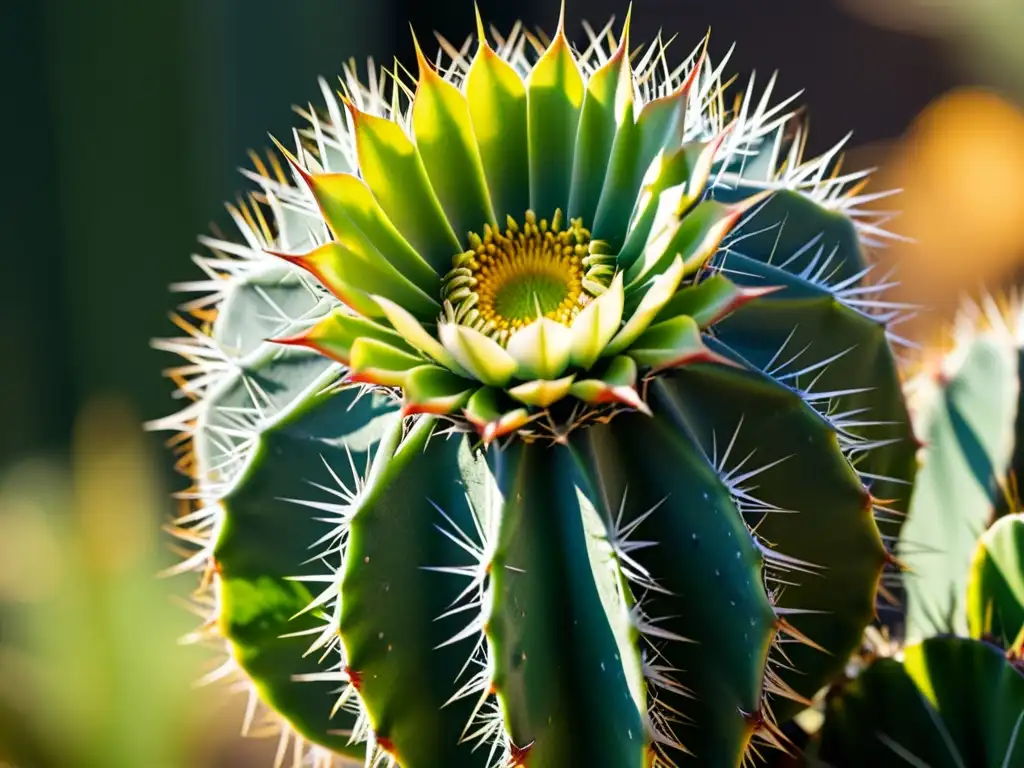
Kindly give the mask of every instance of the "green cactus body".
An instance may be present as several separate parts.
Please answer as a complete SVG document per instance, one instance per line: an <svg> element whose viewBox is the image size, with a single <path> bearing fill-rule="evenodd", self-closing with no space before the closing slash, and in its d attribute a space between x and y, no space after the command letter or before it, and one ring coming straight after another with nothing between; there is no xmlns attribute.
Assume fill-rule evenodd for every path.
<svg viewBox="0 0 1024 768"><path fill-rule="evenodd" d="M907 386L918 432L923 440L923 466L917 477L909 516L900 533L898 557L910 570L906 577L906 626L893 647L878 647L878 656L853 679L832 689L827 696L824 725L815 736L812 752L826 764L837 768L905 766L1004 768L1024 763L1024 678L1019 667L1024 638L1024 524L1014 502L1005 516L1005 501L1014 495L1009 481L1020 447L1018 439L1021 356L1019 340L1009 320L1020 314L1015 301L1007 307L987 298L980 305L966 303L956 323L953 350L920 372Z"/></svg>
<svg viewBox="0 0 1024 768"><path fill-rule="evenodd" d="M967 580L966 606L969 630L973 637L992 638L1002 646L1018 653L1024 652L1024 515L1016 514L1001 518L980 537L976 548Z"/></svg>
<svg viewBox="0 0 1024 768"><path fill-rule="evenodd" d="M923 462L908 518L901 532L899 558L910 569L905 581L907 598L906 639L912 643L943 632L983 637L986 611L992 608L990 589L999 591L1004 598L1014 594L1015 564L1013 532L1016 522L1005 523L999 533L985 534L1013 494L1010 476L1019 447L1017 427L1021 389L1019 374L1022 356L1019 343L1007 319L1020 312L1017 308L1001 309L993 300L985 300L984 305L966 304L957 321L955 348L932 369L924 370L907 385L917 430L924 443ZM988 616L999 624L998 636L1012 642L1019 629L1001 625L996 616ZM1008 591L1003 590L992 569L1004 569ZM1006 603L1007 618L1020 612Z"/></svg>
<svg viewBox="0 0 1024 768"><path fill-rule="evenodd" d="M914 447L889 345L900 308L882 300L863 253L887 237L854 189L863 175L831 175L839 149L807 162L788 105L749 96L724 111L722 73L700 49L673 70L660 43L631 57L627 23L616 42L609 24L580 54L559 31L545 48L520 32L477 41L475 55L446 46L434 65L420 57L416 88L380 75L368 89L347 71L341 101L325 86L326 112L312 112L287 165L256 165L261 194L235 212L243 242L210 241L214 255L196 258L210 279L182 286L205 295L184 308L199 321L184 338L162 344L189 359L177 380L195 403L161 425L191 439L194 504L175 532L197 548L181 567L203 571L209 634L223 637L231 656L219 674L241 678L283 726L281 755L326 766L349 756L377 767L741 765L785 743L779 726L838 674L871 618L914 473Z"/></svg>
<svg viewBox="0 0 1024 768"><path fill-rule="evenodd" d="M935 637L904 649L902 661L890 658L880 659L829 701L826 722L821 735L820 757L827 764L838 768L927 766L934 768L1010 768L1024 763L1024 678L996 647L971 639L947 636Z"/></svg>

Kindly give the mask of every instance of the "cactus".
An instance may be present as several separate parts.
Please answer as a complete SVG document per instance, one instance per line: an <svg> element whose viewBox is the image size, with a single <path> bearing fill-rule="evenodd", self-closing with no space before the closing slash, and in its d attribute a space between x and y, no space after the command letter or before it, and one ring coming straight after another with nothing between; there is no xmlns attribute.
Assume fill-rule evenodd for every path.
<svg viewBox="0 0 1024 768"><path fill-rule="evenodd" d="M242 238L204 240L211 252L194 258L207 277L178 287L198 294L175 318L185 335L158 345L187 359L170 372L188 406L155 426L173 430L193 506L174 531L194 548L179 570L200 572L209 619L197 636L223 637L229 656L219 674L250 688L251 714L267 706L280 722L281 756L326 767L352 758L373 766L738 766L786 743L780 726L836 675L871 619L915 470L913 441L891 350L902 308L883 299L887 281L869 282L868 251L888 238L857 173L840 173L839 147L813 160L802 159L805 136L788 99L771 107L773 82L726 105L723 64L712 65L705 41L676 67L660 40L642 50L631 49L628 17L617 37L610 22L577 51L567 40L563 20L548 41L516 29L455 47L445 41L432 63L417 43L419 77L373 70L367 86L346 68L338 96L324 83L325 110L306 109L307 126L249 174L261 190L232 211Z"/></svg>
<svg viewBox="0 0 1024 768"><path fill-rule="evenodd" d="M902 663L894 659L880 659L831 701L821 739L820 758L836 768L929 766L933 768L1004 768L1024 764L1024 678L997 648L972 639L948 637L934 637L905 649Z"/></svg>
<svg viewBox="0 0 1024 768"><path fill-rule="evenodd" d="M1024 651L1024 516L1017 514L1001 518L979 538L968 576L966 601L968 625L971 636L990 639L1018 654Z"/></svg>
<svg viewBox="0 0 1024 768"><path fill-rule="evenodd" d="M897 552L910 571L906 579L906 632L849 683L835 687L827 701L825 720L813 750L829 766L971 766L1003 768L1024 763L1024 516L1019 511L1015 480L1021 448L1019 439L1021 348L1018 327L1022 309L1015 299L1000 304L988 296L980 304L966 303L957 319L951 351L940 350L907 385L914 417L924 441L923 460L908 518L902 530Z"/></svg>
<svg viewBox="0 0 1024 768"><path fill-rule="evenodd" d="M924 441L923 462L907 521L902 531L898 554L910 571L905 581L907 596L906 639L912 643L942 632L981 637L991 635L1008 648L1022 627L1019 604L1024 595L1018 583L1024 559L1018 557L1017 531L1022 519L1017 510L1016 480L1023 443L1019 440L1022 355L1018 326L1022 311L1016 300L1000 303L989 297L980 303L965 303L955 323L953 349L925 361L923 368L907 385L917 431ZM995 529L988 528L1006 513Z"/></svg>

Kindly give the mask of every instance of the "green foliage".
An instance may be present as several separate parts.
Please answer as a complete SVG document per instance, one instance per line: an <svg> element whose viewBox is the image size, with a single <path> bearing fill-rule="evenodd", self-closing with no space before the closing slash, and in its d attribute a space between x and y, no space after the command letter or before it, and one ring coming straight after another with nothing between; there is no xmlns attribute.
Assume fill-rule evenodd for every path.
<svg viewBox="0 0 1024 768"><path fill-rule="evenodd" d="M1003 647L1024 651L1024 516L1015 515L1002 518L983 534L978 542L967 580L967 618L971 636L992 638Z"/></svg>
<svg viewBox="0 0 1024 768"><path fill-rule="evenodd" d="M190 628L194 619L172 602L167 582L154 577L168 562L159 552L160 533L156 524L164 506L154 471L147 461L134 418L119 407L96 405L89 409L81 421L71 473L46 461L27 462L0 480L0 656L0 763L26 768L138 768L181 768L197 765L197 735L210 710L196 694L193 683L207 654L180 647L176 638Z"/></svg>
<svg viewBox="0 0 1024 768"><path fill-rule="evenodd" d="M967 638L935 637L904 649L902 662L889 658L880 659L828 701L828 716L821 738L820 757L826 764L838 768L927 766L931 768L1010 768L1024 763L1024 676L993 646Z"/></svg>
<svg viewBox="0 0 1024 768"><path fill-rule="evenodd" d="M1008 646L1024 626L1013 599L1023 563L1016 555L1015 532L1021 521L1015 512L993 529L988 528L1009 505L1015 509L1015 456L1020 452L1019 419L1021 349L993 304L987 328L977 331L966 325L960 327L957 349L933 372L923 372L911 384L915 423L924 443L923 462L908 519L901 534L900 557L909 570L905 581L907 596L907 640L914 641L941 633L1000 638Z"/></svg>
<svg viewBox="0 0 1024 768"><path fill-rule="evenodd" d="M828 694L824 724L813 752L827 765L843 768L850 765L1007 768L1024 762L1024 678L1020 668L1024 624L1024 518L1017 510L1015 466L1019 455L1021 349L1001 311L990 302L984 320L973 305L967 306L957 329L956 349L931 370L924 370L910 384L914 420L924 443L923 460L909 516L901 534L899 556L907 568L905 637L911 646L884 649L856 678Z"/></svg>
<svg viewBox="0 0 1024 768"><path fill-rule="evenodd" d="M524 53L525 37L480 45L472 62L434 68L422 56L415 98L346 80L350 101L329 100L289 158L296 183L259 176L263 193L238 215L245 244L211 242L221 259L198 260L210 273L226 275L186 338L164 345L190 359L175 375L195 403L164 423L192 445L195 506L176 533L196 547L184 564L208 576L209 625L221 632L236 672L318 766L346 757L405 768L735 766L785 744L782 725L841 673L875 614L880 585L891 562L884 539L897 533L915 471L914 446L890 344L898 312L869 284L864 248L885 236L847 185L860 177L817 183L834 168L833 153L804 163L786 111L749 96L729 118L710 107L722 97L721 73L699 54L665 80L656 53L630 69L628 26L614 46L578 55L560 31L536 63ZM539 212L511 210L507 228L493 213L524 197ZM509 168L502 153L506 146L527 168ZM269 209L275 230L253 225ZM516 291L543 282L543 298Z"/></svg>
<svg viewBox="0 0 1024 768"><path fill-rule="evenodd" d="M966 582L977 540L990 524L1015 444L1014 423L1020 389L1016 348L1002 335L989 332L972 341L937 375L922 375L916 383L914 410L916 426L925 446L914 499L901 539L900 556L910 571L905 580L907 595L907 638L913 642L943 632L967 633Z"/></svg>

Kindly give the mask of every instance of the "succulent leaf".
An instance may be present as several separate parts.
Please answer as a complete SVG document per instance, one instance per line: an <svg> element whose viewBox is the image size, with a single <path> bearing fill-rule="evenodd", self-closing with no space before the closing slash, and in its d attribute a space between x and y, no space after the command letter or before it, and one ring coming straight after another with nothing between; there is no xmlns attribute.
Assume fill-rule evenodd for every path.
<svg viewBox="0 0 1024 768"><path fill-rule="evenodd" d="M414 314L429 317L439 311L440 305L403 276L374 251L363 251L350 249L339 243L328 243L309 253L293 259L298 265L307 269L341 300L348 304L353 297L358 297L358 301L351 303L352 308L361 314L372 317L381 317L381 310L368 296L378 294L408 307Z"/></svg>
<svg viewBox="0 0 1024 768"><path fill-rule="evenodd" d="M596 214L613 154L613 143L626 122L633 123L632 107L634 86L628 48L628 18L619 45L608 61L595 71L588 80L579 119L568 213L570 218L581 217L586 221L596 221Z"/></svg>
<svg viewBox="0 0 1024 768"><path fill-rule="evenodd" d="M603 350L603 356L615 356L626 350L639 338L676 291L683 277L686 265L681 258L677 257L666 271L655 277L635 310L623 326Z"/></svg>
<svg viewBox="0 0 1024 768"><path fill-rule="evenodd" d="M571 330L571 344L570 359L572 364L585 370L591 368L620 328L624 306L623 276L620 271L613 279L607 291L584 308L572 323Z"/></svg>
<svg viewBox="0 0 1024 768"><path fill-rule="evenodd" d="M434 295L440 287L439 275L401 235L364 182L352 174L308 174L306 180L335 239L351 248L370 250L389 262L397 271L408 278L429 295Z"/></svg>
<svg viewBox="0 0 1024 768"><path fill-rule="evenodd" d="M439 329L440 339L446 350L457 362L463 368L484 384L499 387L504 386L512 379L519 367L515 358L492 339L469 327L455 324L440 324Z"/></svg>
<svg viewBox="0 0 1024 768"><path fill-rule="evenodd" d="M412 123L416 146L435 192L454 231L458 233L467 233L487 223L496 224L467 100L458 88L444 80L427 62L417 41L416 49L420 73L412 110Z"/></svg>
<svg viewBox="0 0 1024 768"><path fill-rule="evenodd" d="M681 316L652 326L645 331L628 351L629 356L639 364L649 368L652 374L697 361L722 361L703 344L699 327L692 317Z"/></svg>
<svg viewBox="0 0 1024 768"><path fill-rule="evenodd" d="M478 52L467 73L465 90L475 134L497 221L504 222L509 216L517 217L530 208L530 170L526 87L516 70L492 49L481 30Z"/></svg>
<svg viewBox="0 0 1024 768"><path fill-rule="evenodd" d="M966 607L968 627L972 638L994 638L1002 647L1014 649L1019 653L1024 652L1024 646L1020 645L1024 628L1024 517L1018 514L1001 518L981 536L974 553L966 584Z"/></svg>
<svg viewBox="0 0 1024 768"><path fill-rule="evenodd" d="M477 390L470 398L464 411L465 418L476 430L486 445L517 430L531 420L528 409L502 406L502 397L498 390L489 387Z"/></svg>
<svg viewBox="0 0 1024 768"><path fill-rule="evenodd" d="M278 343L307 347L346 365L351 363L353 346L359 339L373 339L390 345L400 351L412 351L401 335L384 328L380 325L362 317L354 315L344 309L336 309L299 336L274 340Z"/></svg>
<svg viewBox="0 0 1024 768"><path fill-rule="evenodd" d="M740 212L713 201L705 201L697 206L690 214L666 223L664 227L657 227L638 260L626 272L626 290L631 292L644 283L651 274L660 274L677 258L681 258L684 265L684 274L692 274L700 270L715 253L720 243L739 218Z"/></svg>
<svg viewBox="0 0 1024 768"><path fill-rule="evenodd" d="M650 410L635 388L638 374L637 364L631 357L619 356L611 359L601 377L582 380L572 384L571 393L583 402L594 405L607 404L622 404L650 415Z"/></svg>
<svg viewBox="0 0 1024 768"><path fill-rule="evenodd" d="M449 267L451 255L459 251L460 239L452 229L433 188L426 168L415 146L399 125L387 119L362 112L348 101L361 174L383 210L399 231L438 274L444 274Z"/></svg>
<svg viewBox="0 0 1024 768"><path fill-rule="evenodd" d="M563 399L570 391L575 378L574 374L555 380L549 380L541 379L528 382L516 386L509 389L509 395L515 399L527 405L545 408Z"/></svg>
<svg viewBox="0 0 1024 768"><path fill-rule="evenodd" d="M374 295L373 299L379 306L384 315L400 337L410 345L458 375L465 375L465 370L457 363L452 355L435 337L425 330L417 318L401 306L383 297Z"/></svg>
<svg viewBox="0 0 1024 768"><path fill-rule="evenodd" d="M636 208L628 236L619 254L619 264L630 269L641 255L654 227L659 211L676 211L683 214L699 199L704 190L720 145L720 139L706 143L698 142L685 144L677 150L663 154L651 164L635 204Z"/></svg>
<svg viewBox="0 0 1024 768"><path fill-rule="evenodd" d="M423 362L419 356L405 352L385 342L367 337L356 339L352 346L351 357L349 362L350 380L367 382L389 387L403 387L407 372Z"/></svg>
<svg viewBox="0 0 1024 768"><path fill-rule="evenodd" d="M530 72L527 83L530 190L530 208L536 211L551 211L568 209L577 132L585 91L585 85L576 59L561 26L550 45Z"/></svg>
<svg viewBox="0 0 1024 768"><path fill-rule="evenodd" d="M466 379L453 374L445 368L431 365L422 365L409 370L403 384L405 398L403 408L403 414L428 413L438 415L444 415L456 412L464 406L473 392L470 382Z"/></svg>
<svg viewBox="0 0 1024 768"><path fill-rule="evenodd" d="M520 379L554 379L564 372L569 362L572 349L573 337L570 329L545 317L541 317L515 334L508 344L507 351L516 362L517 366L515 375Z"/></svg>
<svg viewBox="0 0 1024 768"><path fill-rule="evenodd" d="M708 278L699 284L679 291L668 301L655 319L659 322L679 317L691 317L702 330L715 325L746 304L779 290L773 287L757 288L746 288L738 286L720 272Z"/></svg>

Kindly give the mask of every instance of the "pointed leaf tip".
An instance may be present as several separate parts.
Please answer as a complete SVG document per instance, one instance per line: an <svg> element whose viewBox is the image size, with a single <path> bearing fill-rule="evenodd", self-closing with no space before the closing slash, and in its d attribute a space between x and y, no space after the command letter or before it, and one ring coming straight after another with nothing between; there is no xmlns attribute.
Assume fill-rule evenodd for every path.
<svg viewBox="0 0 1024 768"><path fill-rule="evenodd" d="M485 37L481 37L479 49L466 76L463 90L469 105L473 131L480 154L496 220L502 222L508 214L518 218L530 207L529 192L529 164L527 114L527 95L524 81L512 66L492 50ZM480 25L479 32L484 35L482 18L477 17Z"/></svg>
<svg viewBox="0 0 1024 768"><path fill-rule="evenodd" d="M494 340L470 327L456 324L441 323L438 328L440 342L462 368L479 381L490 386L501 387L506 385L516 372L517 364L514 358Z"/></svg>
<svg viewBox="0 0 1024 768"><path fill-rule="evenodd" d="M459 239L453 230L432 185L420 153L403 126L382 117L361 113L353 132L361 177L391 223L418 254L441 275L451 269L451 255L462 251Z"/></svg>
<svg viewBox="0 0 1024 768"><path fill-rule="evenodd" d="M516 376L522 380L539 379L555 380L569 365L573 341L573 336L570 329L546 317L542 317L514 333L507 343L505 350L515 361L517 365Z"/></svg>
<svg viewBox="0 0 1024 768"><path fill-rule="evenodd" d="M648 416L652 415L651 410L635 387L638 376L637 365L631 357L620 356L611 360L601 377L583 380L572 385L569 393L583 402L593 405L599 405L619 403L635 409Z"/></svg>
<svg viewBox="0 0 1024 768"><path fill-rule="evenodd" d="M754 208L761 203L766 201L775 194L776 190L772 189L766 189L751 196L731 205L728 209L732 218L730 219L733 224L746 213Z"/></svg>
<svg viewBox="0 0 1024 768"><path fill-rule="evenodd" d="M586 86L578 61L564 32L564 9L558 32L540 56L526 80L528 92L529 159L530 208L539 211L552 211L558 208L567 209L569 204L580 114L586 91Z"/></svg>
<svg viewBox="0 0 1024 768"><path fill-rule="evenodd" d="M289 346L311 348L315 348L308 335L308 330L296 336L282 337L268 337L263 339L264 342L285 346Z"/></svg>
<svg viewBox="0 0 1024 768"><path fill-rule="evenodd" d="M474 2L475 17L478 40L482 48L490 48L487 38L485 26L478 2Z"/></svg>
<svg viewBox="0 0 1024 768"><path fill-rule="evenodd" d="M312 349L329 358L347 365L351 363L353 346L357 340L375 341L386 344L398 352L408 355L414 351L398 334L370 319L350 314L345 310L337 309L321 319L316 324L284 342Z"/></svg>
<svg viewBox="0 0 1024 768"><path fill-rule="evenodd" d="M650 367L650 376L669 369L700 363L715 363L735 368L744 369L740 364L705 346L698 323L691 317L683 315L651 326L630 346L626 353L641 365Z"/></svg>
<svg viewBox="0 0 1024 768"><path fill-rule="evenodd" d="M402 350L385 341L369 337L358 337L351 345L349 365L351 369L348 379L355 382L368 383L391 387L400 387L404 385L407 373L422 364L423 360L416 355Z"/></svg>
<svg viewBox="0 0 1024 768"><path fill-rule="evenodd" d="M491 442L516 430L528 423L532 419L526 408L520 408L502 413L498 403L498 393L495 389L481 388L473 394L463 411L464 418L474 426L484 445L488 446Z"/></svg>
<svg viewBox="0 0 1024 768"><path fill-rule="evenodd" d="M431 365L424 365L411 369L407 374L404 385L404 400L401 414L405 416L423 413L435 415L445 415L460 411L467 403L473 393L475 384L440 367Z"/></svg>
<svg viewBox="0 0 1024 768"><path fill-rule="evenodd" d="M419 77L421 81L435 74L436 74L425 55L414 29L410 22L410 30L413 41L415 54L417 62Z"/></svg>
<svg viewBox="0 0 1024 768"><path fill-rule="evenodd" d="M750 303L784 289L784 286L762 286L754 287L738 286L722 274L717 273L699 283L676 293L656 316L656 323L683 315L692 317L702 330L713 326L731 315Z"/></svg>
<svg viewBox="0 0 1024 768"><path fill-rule="evenodd" d="M527 405L542 408L546 408L559 401L569 394L572 384L575 379L575 373L557 380L536 380L524 383L508 390L508 394L515 399Z"/></svg>
<svg viewBox="0 0 1024 768"><path fill-rule="evenodd" d="M301 164L294 154L289 150L274 136L270 135L269 137L277 149L284 157L289 164L305 183L309 186L312 182L312 176Z"/></svg>
<svg viewBox="0 0 1024 768"><path fill-rule="evenodd" d="M263 251L268 255L281 259L295 265L305 267L305 256L302 254L290 254L279 251L268 249Z"/></svg>
<svg viewBox="0 0 1024 768"><path fill-rule="evenodd" d="M629 38L631 25L632 9L633 9L632 2L630 2L627 9L619 42L615 55L624 56L628 62L629 54Z"/></svg>
<svg viewBox="0 0 1024 768"><path fill-rule="evenodd" d="M485 223L496 224L478 140L474 132L472 113L466 95L431 68L420 52L420 75L412 108L412 127L416 145L434 193L454 233L465 233L478 230Z"/></svg>

